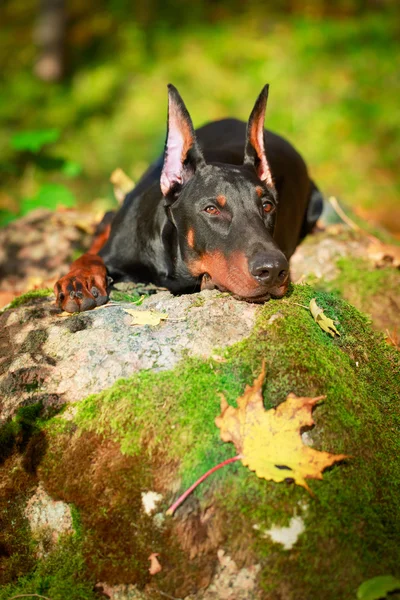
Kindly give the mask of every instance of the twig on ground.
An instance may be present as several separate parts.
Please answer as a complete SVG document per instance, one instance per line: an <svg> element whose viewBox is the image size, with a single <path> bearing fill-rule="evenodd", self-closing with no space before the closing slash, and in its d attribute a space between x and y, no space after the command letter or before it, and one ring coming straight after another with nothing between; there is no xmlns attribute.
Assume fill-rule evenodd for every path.
<svg viewBox="0 0 400 600"><path fill-rule="evenodd" d="M288 304L293 304L304 308L308 310L310 310L309 307L306 306L296 302L292 302Z"/></svg>
<svg viewBox="0 0 400 600"><path fill-rule="evenodd" d="M369 239L375 243L381 243L376 237L369 233L364 230L359 226L349 217L346 214L334 196L330 196L328 200L332 207L342 220L345 223L349 226L352 230L360 232L366 235Z"/></svg>
<svg viewBox="0 0 400 600"><path fill-rule="evenodd" d="M361 228L351 219L347 216L339 204L336 198L337 197L331 196L328 200L332 207L339 216L349 227L355 231L361 231Z"/></svg>

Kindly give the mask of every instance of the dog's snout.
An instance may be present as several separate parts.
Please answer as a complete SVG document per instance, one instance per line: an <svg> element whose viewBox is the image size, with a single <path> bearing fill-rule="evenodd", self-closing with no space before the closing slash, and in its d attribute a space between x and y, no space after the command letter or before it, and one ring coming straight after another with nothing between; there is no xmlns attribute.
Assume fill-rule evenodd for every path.
<svg viewBox="0 0 400 600"><path fill-rule="evenodd" d="M253 277L261 283L265 285L274 285L283 283L287 277L289 266L287 260L283 254L271 257L271 255L263 253L259 253L249 262L249 270Z"/></svg>

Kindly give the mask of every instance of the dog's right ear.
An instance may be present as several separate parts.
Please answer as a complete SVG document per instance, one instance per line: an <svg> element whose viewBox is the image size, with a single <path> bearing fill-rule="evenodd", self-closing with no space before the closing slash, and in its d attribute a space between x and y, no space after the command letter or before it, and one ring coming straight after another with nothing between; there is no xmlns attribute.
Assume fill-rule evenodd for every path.
<svg viewBox="0 0 400 600"><path fill-rule="evenodd" d="M190 116L183 101L176 88L172 84L168 84L168 124L167 135L164 154L164 161L160 181L161 191L165 197L173 191L178 189L193 176L197 168L205 164L203 156L197 143L193 126Z"/></svg>

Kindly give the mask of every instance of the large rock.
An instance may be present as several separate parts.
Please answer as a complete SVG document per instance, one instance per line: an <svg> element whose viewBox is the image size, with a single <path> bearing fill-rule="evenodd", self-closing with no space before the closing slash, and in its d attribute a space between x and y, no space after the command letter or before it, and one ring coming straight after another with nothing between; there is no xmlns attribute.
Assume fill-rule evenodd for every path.
<svg viewBox="0 0 400 600"><path fill-rule="evenodd" d="M314 598L354 600L357 587L365 578L397 572L400 557L399 540L400 532L398 434L400 407L399 354L371 330L368 320L344 300L300 284L285 298L257 308L213 292L178 298L163 293L149 298L139 309L165 310L170 317L156 326L132 327L122 305L106 307L84 315L57 317L48 299L36 299L2 314L3 366L11 370L2 376L3 409L9 414L20 405L15 417L1 428L0 501L1 540L0 600L23 594L39 594L53 600L140 599L179 598L189 600L307 600ZM316 427L303 436L304 442L321 450L348 455L350 459L327 470L322 481L310 481L313 497L297 485L262 480L238 462L225 467L204 482L171 517L164 513L177 496L207 470L236 453L231 444L222 442L214 418L219 414L221 391L232 405L259 373L264 359L267 375L263 393L266 408L278 406L291 391L300 396L327 396L314 412ZM63 529L55 549L48 549L31 531L29 506L37 508L37 490L58 507L69 507L75 534ZM307 308L313 296L342 335L332 338L318 327ZM47 522L47 513L35 516L35 523ZM104 389L84 399L84 392ZM160 567L150 569L155 554ZM68 399L64 411L53 414ZM52 530L62 531L62 527L52 522ZM38 547L47 550L38 559ZM12 343L20 356L12 356Z"/></svg>

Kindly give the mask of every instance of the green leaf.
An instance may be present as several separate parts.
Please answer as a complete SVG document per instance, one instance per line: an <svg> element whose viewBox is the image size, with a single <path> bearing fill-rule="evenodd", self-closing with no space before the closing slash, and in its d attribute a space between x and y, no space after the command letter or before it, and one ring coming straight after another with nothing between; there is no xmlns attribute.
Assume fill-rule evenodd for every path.
<svg viewBox="0 0 400 600"><path fill-rule="evenodd" d="M62 173L68 177L72 178L78 176L82 171L82 166L78 163L74 161L66 160L61 168Z"/></svg>
<svg viewBox="0 0 400 600"><path fill-rule="evenodd" d="M13 149L20 151L29 151L35 153L39 152L45 145L56 142L60 136L60 131L57 129L48 129L44 130L37 130L25 131L14 134L11 138L11 145Z"/></svg>
<svg viewBox="0 0 400 600"><path fill-rule="evenodd" d="M378 576L365 581L360 585L357 591L357 600L378 600L386 597L388 593L400 590L400 580L390 575L386 575L382 576Z"/></svg>
<svg viewBox="0 0 400 600"><path fill-rule="evenodd" d="M21 206L21 213L25 214L32 210L39 208L45 208L50 210L54 210L61 205L70 208L76 205L76 200L73 194L66 186L59 184L49 183L42 186L36 196L29 198L23 198Z"/></svg>

